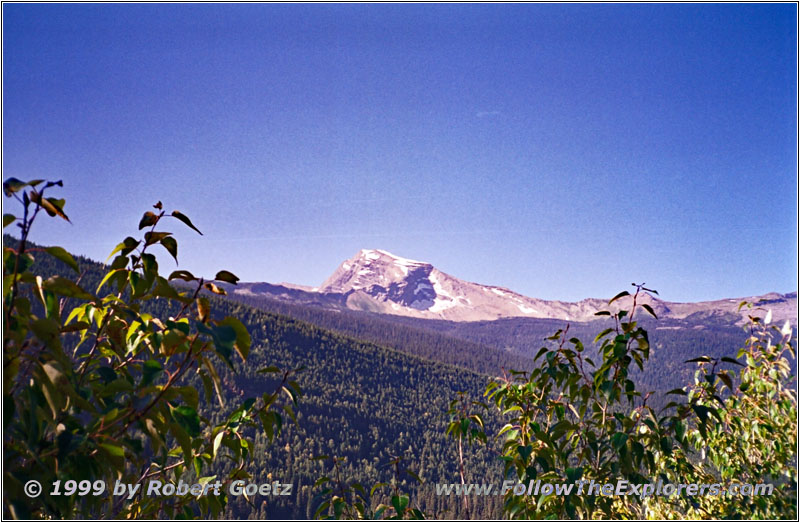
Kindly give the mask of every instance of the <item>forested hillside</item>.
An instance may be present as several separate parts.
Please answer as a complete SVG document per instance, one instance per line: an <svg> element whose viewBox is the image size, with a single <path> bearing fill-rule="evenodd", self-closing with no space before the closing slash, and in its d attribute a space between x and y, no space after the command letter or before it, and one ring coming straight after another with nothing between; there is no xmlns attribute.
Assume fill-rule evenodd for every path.
<svg viewBox="0 0 800 523"><path fill-rule="evenodd" d="M653 348L648 365L643 373L637 374L643 387L655 391L664 391L683 386L691 380L695 368L685 362L700 353L715 357L734 357L741 346L744 332L742 328L733 324L737 317L733 316L728 320L718 317L689 318L685 320L667 320L655 319L642 312L636 318L647 331ZM392 318L399 323L436 330L450 337L505 350L531 359L543 345L543 341L557 330L569 327L569 335L577 337L587 343L592 341L597 333L608 326L608 320L599 319L593 322L568 322L561 320L510 318L491 321L461 323L398 317Z"/></svg>
<svg viewBox="0 0 800 523"><path fill-rule="evenodd" d="M285 315L308 322L350 336L394 348L407 353L473 370L477 372L492 374L501 368L528 368L532 363L532 355L526 356L489 344L473 341L450 332L440 331L429 327L426 319L409 325L397 320L406 318L345 310L333 310L307 305L299 305L252 295L229 293L229 299L263 310Z"/></svg>
<svg viewBox="0 0 800 523"><path fill-rule="evenodd" d="M240 503L232 507L234 517L313 517L311 484L327 472L322 462L311 460L316 455L332 455L348 458L342 470L345 475L365 485L392 480L393 472L390 461L397 457L403 458L403 466L417 473L427 485L420 486L408 475L402 475L402 490L412 492L427 513L454 516L446 510L457 507L457 499L433 496L432 483L457 481L457 454L453 443L445 437L447 403L461 391L470 391L477 400L487 380L486 375L411 356L332 333L305 323L235 304L219 303L221 314L234 314L247 325L253 337L252 365L236 376L223 378L230 393L244 397L257 396L275 386L254 371L265 362L276 361L289 368L303 365L307 368L296 377L305 393L298 408L297 427L290 425L278 444L267 449L263 438L256 438L251 471L254 478L274 477L297 485L298 497L278 500L278 507L259 507L255 515ZM499 478L503 472L500 463L483 451L473 462L469 475L478 478ZM485 507L483 517L499 517L499 500L493 506Z"/></svg>
<svg viewBox="0 0 800 523"><path fill-rule="evenodd" d="M546 339L559 329L569 328L569 334L585 341L589 345L597 333L609 325L608 320L599 319L593 322L572 322L554 319L512 318L475 322L459 322L425 319L343 310L334 311L308 305L298 305L257 296L230 293L230 299L267 311L288 315L343 334L389 346L405 352L493 375L502 367L508 369L530 369L535 354L542 346L554 344ZM634 370L643 387L655 391L667 391L684 385L691 380L695 368L683 362L701 353L716 357L733 357L741 346L743 329L733 324L736 318L711 317L661 320L647 316L638 318L648 331L654 349L648 366L644 373Z"/></svg>

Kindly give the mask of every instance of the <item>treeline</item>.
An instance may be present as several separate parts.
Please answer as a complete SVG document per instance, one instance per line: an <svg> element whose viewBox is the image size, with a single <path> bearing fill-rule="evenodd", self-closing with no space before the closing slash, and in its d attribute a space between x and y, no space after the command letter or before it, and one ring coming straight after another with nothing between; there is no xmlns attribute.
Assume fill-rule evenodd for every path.
<svg viewBox="0 0 800 523"><path fill-rule="evenodd" d="M483 343L429 328L423 321L413 326L394 321L394 317L354 311L336 311L308 305L297 305L264 297L230 292L229 299L263 310L296 318L348 336L386 346L411 354L491 375L501 368L529 368L532 363L532 357L504 350L492 343Z"/></svg>

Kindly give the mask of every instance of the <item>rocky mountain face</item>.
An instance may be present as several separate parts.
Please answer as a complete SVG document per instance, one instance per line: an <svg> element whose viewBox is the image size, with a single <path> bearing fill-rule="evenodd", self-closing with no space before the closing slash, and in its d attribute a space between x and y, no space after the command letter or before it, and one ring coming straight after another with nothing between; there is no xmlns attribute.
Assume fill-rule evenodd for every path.
<svg viewBox="0 0 800 523"><path fill-rule="evenodd" d="M349 309L430 319L440 319L454 321L477 321L513 317L548 318L576 321L594 321L596 311L631 307L631 297L622 298L609 307L608 300L591 298L575 302L544 300L524 296L506 288L463 281L440 271L428 263L400 257L383 250L363 249L353 257L343 262L319 288L309 288L287 284L275 285L264 283L242 283L230 290L235 293L256 295L282 300L334 309ZM789 321L797 326L797 293L783 294L771 293L766 295L693 303L666 302L648 294L640 295L638 303L647 303L660 318L683 318L728 317L740 323L745 321L749 309L738 310L739 303L746 301L759 304L763 309L761 316L771 309L773 321Z"/></svg>

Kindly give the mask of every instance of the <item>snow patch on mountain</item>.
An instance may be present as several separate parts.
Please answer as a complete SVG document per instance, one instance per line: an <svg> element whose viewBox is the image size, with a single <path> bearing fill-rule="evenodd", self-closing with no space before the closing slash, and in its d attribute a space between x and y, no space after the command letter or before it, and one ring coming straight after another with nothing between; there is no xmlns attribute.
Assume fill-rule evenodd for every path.
<svg viewBox="0 0 800 523"><path fill-rule="evenodd" d="M433 305L428 310L435 313L443 311L456 306L457 304L453 296L446 291L439 280L436 274L439 271L431 271L429 278L432 284L432 287L436 295Z"/></svg>
<svg viewBox="0 0 800 523"><path fill-rule="evenodd" d="M362 252L364 256L367 260L376 260L380 258L380 254L378 254L378 252L370 250L362 250Z"/></svg>

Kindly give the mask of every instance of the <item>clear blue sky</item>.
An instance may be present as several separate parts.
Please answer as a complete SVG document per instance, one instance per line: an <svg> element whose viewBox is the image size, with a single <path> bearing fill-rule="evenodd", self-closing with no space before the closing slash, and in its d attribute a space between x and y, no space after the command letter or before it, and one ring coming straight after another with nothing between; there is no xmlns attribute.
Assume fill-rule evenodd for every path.
<svg viewBox="0 0 800 523"><path fill-rule="evenodd" d="M100 259L135 228L142 213L158 200L189 215L206 236L177 227L181 267L206 276L223 267L248 280L318 285L343 260L363 248L382 248L406 257L428 261L462 279L504 286L533 297L570 300L610 296L637 281L658 289L665 300L692 301L797 289L797 37L795 4L515 5L3 5L3 177L62 179L72 223L41 223L32 238Z"/></svg>

